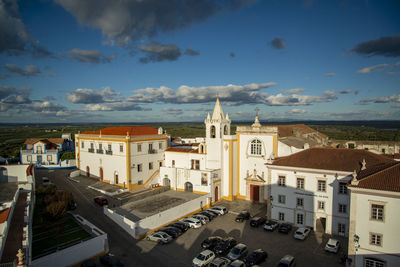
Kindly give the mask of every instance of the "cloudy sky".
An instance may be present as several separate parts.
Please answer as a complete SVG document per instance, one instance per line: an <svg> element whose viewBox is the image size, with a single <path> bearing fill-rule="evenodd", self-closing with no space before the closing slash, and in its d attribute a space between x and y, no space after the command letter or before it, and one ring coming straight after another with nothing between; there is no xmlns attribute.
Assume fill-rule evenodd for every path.
<svg viewBox="0 0 400 267"><path fill-rule="evenodd" d="M375 0L354 1L280 0L261 1L251 0L50 0L0 0L0 122L137 122L202 121L213 107L217 95L233 121L254 119L256 106L260 109L261 120L301 119L306 120L347 120L400 119L400 2Z"/></svg>

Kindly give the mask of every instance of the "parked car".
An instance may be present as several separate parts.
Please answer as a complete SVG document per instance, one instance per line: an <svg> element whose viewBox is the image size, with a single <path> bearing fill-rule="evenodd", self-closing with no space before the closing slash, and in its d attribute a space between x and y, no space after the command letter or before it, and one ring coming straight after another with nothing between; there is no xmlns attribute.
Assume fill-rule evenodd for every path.
<svg viewBox="0 0 400 267"><path fill-rule="evenodd" d="M104 266L111 267L123 267L124 265L118 258L111 254L106 254L100 257L100 261Z"/></svg>
<svg viewBox="0 0 400 267"><path fill-rule="evenodd" d="M304 227L300 227L295 231L294 236L295 239L303 240L308 236L311 231L309 228Z"/></svg>
<svg viewBox="0 0 400 267"><path fill-rule="evenodd" d="M105 197L101 196L98 196L94 198L94 202L101 206L108 205L108 201Z"/></svg>
<svg viewBox="0 0 400 267"><path fill-rule="evenodd" d="M292 227L292 225L285 223L283 223L279 225L279 229L277 230L281 233L283 233L287 234L291 231Z"/></svg>
<svg viewBox="0 0 400 267"><path fill-rule="evenodd" d="M246 267L246 264L241 260L236 260L230 263L232 264L228 265L231 267Z"/></svg>
<svg viewBox="0 0 400 267"><path fill-rule="evenodd" d="M261 249L256 249L258 250L254 250L250 255L248 255L244 261L247 266L252 266L256 264L259 264L265 261L268 256L266 251L265 253L265 251Z"/></svg>
<svg viewBox="0 0 400 267"><path fill-rule="evenodd" d="M243 211L241 212L237 215L237 216L235 220L237 222L243 222L244 220L248 220L250 217L250 213L247 211Z"/></svg>
<svg viewBox="0 0 400 267"><path fill-rule="evenodd" d="M75 201L73 200L71 200L68 204L68 210L75 210L77 207L77 205Z"/></svg>
<svg viewBox="0 0 400 267"><path fill-rule="evenodd" d="M166 233L161 231L156 231L158 232L154 232L147 235L146 238L148 240L157 242L161 244L166 244L172 241L173 239L171 236Z"/></svg>
<svg viewBox="0 0 400 267"><path fill-rule="evenodd" d="M206 210L211 210L211 211L216 213L220 215L223 215L227 213L228 211L225 207L221 206L213 206L209 208Z"/></svg>
<svg viewBox="0 0 400 267"><path fill-rule="evenodd" d="M279 225L279 223L277 221L269 220L265 223L264 228L264 230L269 231L274 231Z"/></svg>
<svg viewBox="0 0 400 267"><path fill-rule="evenodd" d="M218 255L224 255L228 253L237 243L237 242L234 238L230 237L227 237L218 243L214 248L215 253Z"/></svg>
<svg viewBox="0 0 400 267"><path fill-rule="evenodd" d="M191 227L186 223L182 222L178 221L179 222L175 222L168 225L168 227L174 227L179 229L183 232L185 232Z"/></svg>
<svg viewBox="0 0 400 267"><path fill-rule="evenodd" d="M209 212L205 211L202 211L195 214L196 215L202 215L208 217L210 221L214 219L216 216L213 214Z"/></svg>
<svg viewBox="0 0 400 267"><path fill-rule="evenodd" d="M231 261L228 259L224 257L216 257L218 258L214 258L214 259L209 265L209 267L225 267L229 266L229 265Z"/></svg>
<svg viewBox="0 0 400 267"><path fill-rule="evenodd" d="M217 244L223 240L223 238L219 236L211 236L206 239L201 243L201 247L205 249L209 249L212 250Z"/></svg>
<svg viewBox="0 0 400 267"><path fill-rule="evenodd" d="M340 241L336 240L337 239L330 238L326 244L325 249L325 251L330 252L337 253L339 249L340 245Z"/></svg>
<svg viewBox="0 0 400 267"><path fill-rule="evenodd" d="M240 243L235 246L235 248L234 246L228 254L227 256L229 259L233 261L239 259L244 258L248 253L248 249L246 245L242 243Z"/></svg>
<svg viewBox="0 0 400 267"><path fill-rule="evenodd" d="M296 262L295 264L295 258L293 256L289 255L285 255L279 262L277 266L278 267L291 267L295 266Z"/></svg>
<svg viewBox="0 0 400 267"><path fill-rule="evenodd" d="M173 227L165 227L160 229L161 232L164 232L171 236L172 238L176 238L182 234L182 231L177 228Z"/></svg>
<svg viewBox="0 0 400 267"><path fill-rule="evenodd" d="M80 266L83 267L95 267L97 266L95 261L92 259L88 259L84 261L83 261Z"/></svg>
<svg viewBox="0 0 400 267"><path fill-rule="evenodd" d="M204 250L197 256L193 259L192 264L193 262L193 267L199 267L206 266L211 262L213 261L215 257L215 253L213 251L209 250Z"/></svg>
<svg viewBox="0 0 400 267"><path fill-rule="evenodd" d="M209 218L203 215L193 215L189 217L194 218L200 221L203 225L208 223L210 221Z"/></svg>
<svg viewBox="0 0 400 267"><path fill-rule="evenodd" d="M219 216L219 212L218 214L217 212L212 210L208 208L206 211L210 213L216 217Z"/></svg>
<svg viewBox="0 0 400 267"><path fill-rule="evenodd" d="M266 220L264 217L255 217L251 219L250 222L250 226L253 227L258 227L260 225L264 224Z"/></svg>
<svg viewBox="0 0 400 267"><path fill-rule="evenodd" d="M188 223L191 229L192 228L200 228L202 225L201 221L198 220L194 218L192 218L188 217L190 218L185 218L179 221L183 222Z"/></svg>
<svg viewBox="0 0 400 267"><path fill-rule="evenodd" d="M44 177L42 177L42 183L44 186L53 185L53 183L48 179L50 178Z"/></svg>

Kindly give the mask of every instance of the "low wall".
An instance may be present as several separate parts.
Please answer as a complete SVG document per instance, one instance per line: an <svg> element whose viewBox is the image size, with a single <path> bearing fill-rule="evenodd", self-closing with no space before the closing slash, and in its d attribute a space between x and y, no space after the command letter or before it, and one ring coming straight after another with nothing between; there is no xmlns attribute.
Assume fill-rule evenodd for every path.
<svg viewBox="0 0 400 267"><path fill-rule="evenodd" d="M76 160L66 160L62 161L58 164L44 165L39 165L35 167L38 169L75 169L76 167Z"/></svg>
<svg viewBox="0 0 400 267"><path fill-rule="evenodd" d="M32 267L38 267L59 266L61 267L74 265L87 259L109 251L108 243L107 234L80 216L78 215L73 215L79 223L84 226L89 228L92 234L96 235L96 237L67 248L45 256L32 261Z"/></svg>
<svg viewBox="0 0 400 267"><path fill-rule="evenodd" d="M167 210L163 211L151 216L145 218L139 221L134 222L118 214L114 211L105 206L104 211L105 215L110 218L120 226L129 234L134 238L138 239L143 237L146 233L162 226L166 224L186 216L198 210L202 207L208 206L209 204L210 195L208 194L199 197Z"/></svg>

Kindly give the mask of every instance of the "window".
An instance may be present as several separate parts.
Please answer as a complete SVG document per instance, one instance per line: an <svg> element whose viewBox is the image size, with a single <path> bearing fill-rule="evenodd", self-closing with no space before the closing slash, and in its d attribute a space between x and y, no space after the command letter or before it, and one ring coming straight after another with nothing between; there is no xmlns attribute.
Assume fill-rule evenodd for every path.
<svg viewBox="0 0 400 267"><path fill-rule="evenodd" d="M159 142L159 149L163 149L163 143L161 142Z"/></svg>
<svg viewBox="0 0 400 267"><path fill-rule="evenodd" d="M171 162L172 167L175 167L175 160L172 160L172 164Z"/></svg>
<svg viewBox="0 0 400 267"><path fill-rule="evenodd" d="M339 235L340 235L344 236L346 231L346 225L343 223L338 223L338 231Z"/></svg>
<svg viewBox="0 0 400 267"><path fill-rule="evenodd" d="M90 143L90 148L93 149L94 149L94 144L92 143Z"/></svg>
<svg viewBox="0 0 400 267"><path fill-rule="evenodd" d="M353 143L349 143L348 146L349 149L354 149L355 148L355 144Z"/></svg>
<svg viewBox="0 0 400 267"><path fill-rule="evenodd" d="M285 214L281 212L279 212L279 219L280 221L284 221L285 219Z"/></svg>
<svg viewBox="0 0 400 267"><path fill-rule="evenodd" d="M124 148L122 144L120 146L120 152L124 152Z"/></svg>
<svg viewBox="0 0 400 267"><path fill-rule="evenodd" d="M152 151L153 149L153 144L151 142L149 145L149 150Z"/></svg>
<svg viewBox="0 0 400 267"><path fill-rule="evenodd" d="M371 218L372 220L376 220L383 221L384 215L384 206L382 205L372 204L371 207Z"/></svg>
<svg viewBox="0 0 400 267"><path fill-rule="evenodd" d="M339 185L339 194L347 194L347 190L346 183L344 182L340 182Z"/></svg>
<svg viewBox="0 0 400 267"><path fill-rule="evenodd" d="M108 151L111 151L111 145L109 143L107 150L108 148Z"/></svg>
<svg viewBox="0 0 400 267"><path fill-rule="evenodd" d="M304 178L297 178L297 189L304 189Z"/></svg>
<svg viewBox="0 0 400 267"><path fill-rule="evenodd" d="M249 152L253 155L261 155L261 141L257 139L251 142L251 152Z"/></svg>
<svg viewBox="0 0 400 267"><path fill-rule="evenodd" d="M199 170L200 168L200 161L198 160L191 160L191 169Z"/></svg>
<svg viewBox="0 0 400 267"><path fill-rule="evenodd" d="M284 204L285 204L286 200L286 199L285 195L278 195L278 202Z"/></svg>
<svg viewBox="0 0 400 267"><path fill-rule="evenodd" d="M381 246L382 244L382 236L381 234L371 233L370 234L370 244L372 245Z"/></svg>
<svg viewBox="0 0 400 267"><path fill-rule="evenodd" d="M278 179L278 186L286 186L285 181L286 179L285 178L287 177L283 176L279 176Z"/></svg>
<svg viewBox="0 0 400 267"><path fill-rule="evenodd" d="M138 172L142 172L142 164L138 164L137 166Z"/></svg>
<svg viewBox="0 0 400 267"><path fill-rule="evenodd" d="M27 161L30 162L32 162L32 156L30 155L27 156Z"/></svg>
<svg viewBox="0 0 400 267"><path fill-rule="evenodd" d="M99 144L99 150L102 150L102 144Z"/></svg>
<svg viewBox="0 0 400 267"><path fill-rule="evenodd" d="M323 201L318 201L318 209L323 210L325 209L325 202Z"/></svg>
<svg viewBox="0 0 400 267"><path fill-rule="evenodd" d="M303 224L304 222L304 215L300 213L298 213L297 216L297 224Z"/></svg>
<svg viewBox="0 0 400 267"><path fill-rule="evenodd" d="M153 162L149 162L149 170L152 170L153 168Z"/></svg>
<svg viewBox="0 0 400 267"><path fill-rule="evenodd" d="M302 198L297 198L296 202L296 206L299 207L303 207L304 205L304 199Z"/></svg>
<svg viewBox="0 0 400 267"><path fill-rule="evenodd" d="M137 152L142 152L142 144L138 144L137 147Z"/></svg>
<svg viewBox="0 0 400 267"><path fill-rule="evenodd" d="M339 204L339 213L347 213L347 205L343 204Z"/></svg>
<svg viewBox="0 0 400 267"><path fill-rule="evenodd" d="M81 148L84 148L84 141L82 141L81 144Z"/></svg>
<svg viewBox="0 0 400 267"><path fill-rule="evenodd" d="M384 148L381 150L384 155L385 153L385 149Z"/></svg>
<svg viewBox="0 0 400 267"><path fill-rule="evenodd" d="M326 192L326 181L318 180L318 186L317 191L324 192Z"/></svg>
<svg viewBox="0 0 400 267"><path fill-rule="evenodd" d="M138 180L138 185L142 185L143 184L143 180Z"/></svg>
<svg viewBox="0 0 400 267"><path fill-rule="evenodd" d="M369 258L365 258L364 262L364 266L367 267L385 267L385 262L377 259Z"/></svg>
<svg viewBox="0 0 400 267"><path fill-rule="evenodd" d="M214 125L212 125L210 129L210 137L212 138L216 138L216 129Z"/></svg>
<svg viewBox="0 0 400 267"><path fill-rule="evenodd" d="M50 162L52 161L52 155L47 155L47 161Z"/></svg>

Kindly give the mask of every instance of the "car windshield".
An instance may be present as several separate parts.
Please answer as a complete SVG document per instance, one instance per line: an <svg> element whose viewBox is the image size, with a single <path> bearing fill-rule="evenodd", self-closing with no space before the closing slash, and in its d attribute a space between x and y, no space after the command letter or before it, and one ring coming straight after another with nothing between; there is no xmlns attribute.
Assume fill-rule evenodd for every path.
<svg viewBox="0 0 400 267"><path fill-rule="evenodd" d="M197 257L197 259L202 260L202 261L205 260L206 256L202 254L199 254Z"/></svg>
<svg viewBox="0 0 400 267"><path fill-rule="evenodd" d="M334 247L336 246L332 244L328 244L328 247Z"/></svg>
<svg viewBox="0 0 400 267"><path fill-rule="evenodd" d="M239 248L234 248L232 251L233 254L239 254L241 251L241 249Z"/></svg>
<svg viewBox="0 0 400 267"><path fill-rule="evenodd" d="M302 235L304 233L300 231L296 231L297 236L298 235Z"/></svg>

